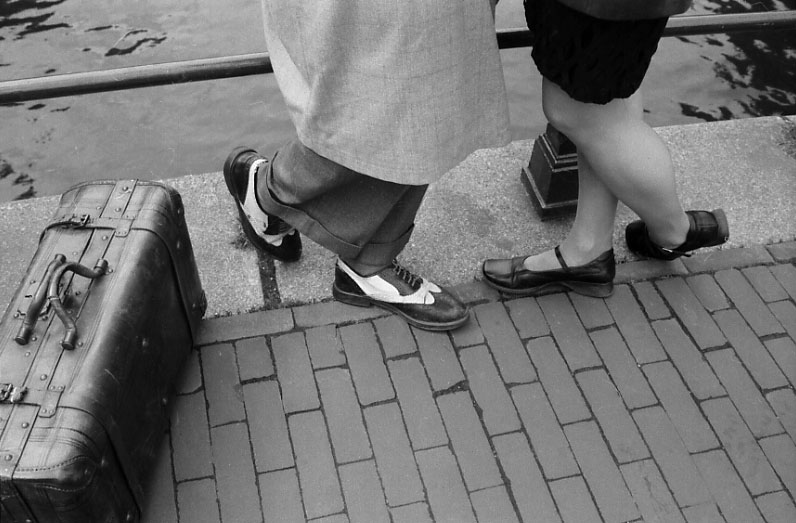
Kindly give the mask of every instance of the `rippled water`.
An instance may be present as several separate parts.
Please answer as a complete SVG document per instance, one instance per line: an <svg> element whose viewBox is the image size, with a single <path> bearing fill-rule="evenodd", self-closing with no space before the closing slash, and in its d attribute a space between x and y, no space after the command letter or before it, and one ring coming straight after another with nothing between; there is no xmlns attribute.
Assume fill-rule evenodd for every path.
<svg viewBox="0 0 796 523"><path fill-rule="evenodd" d="M129 177L155 179L219 170L230 147L244 143L266 151L289 139L293 131L272 75L266 75L53 99L0 106L0 202L60 193L72 184L89 179ZM258 0L157 0L85 2L77 0L0 0L0 80L6 80L265 51ZM796 31L664 38L644 84L648 121L655 126L796 113ZM535 138L545 127L539 92L540 79L530 62L530 49L501 51L509 95L514 139ZM691 14L730 13L796 9L796 0L698 0ZM503 28L524 26L521 0L501 0L496 23Z"/></svg>

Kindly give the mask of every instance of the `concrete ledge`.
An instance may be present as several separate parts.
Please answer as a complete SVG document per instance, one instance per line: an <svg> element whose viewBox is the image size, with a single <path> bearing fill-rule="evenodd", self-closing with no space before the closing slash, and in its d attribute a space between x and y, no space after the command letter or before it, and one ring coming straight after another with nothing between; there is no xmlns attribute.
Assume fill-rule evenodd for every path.
<svg viewBox="0 0 796 523"><path fill-rule="evenodd" d="M454 286L466 294L480 287L470 285L478 278L480 261L489 257L507 257L552 247L564 236L571 223L571 216L542 222L536 214L521 182L520 171L531 155L532 141L517 141L504 148L478 151L431 189L418 217L416 231L401 259L416 272L443 285ZM796 240L796 117L768 117L660 128L656 129L671 149L677 173L679 192L685 208L724 208L730 221L731 237L723 249L770 246ZM300 262L263 267L254 250L245 242L220 172L166 180L182 194L191 238L209 304L207 317L222 316L261 309L273 300L263 296L262 274L275 276L283 307L329 300L335 256L309 241L305 241L305 254ZM6 308L35 251L39 234L54 212L58 196L1 204L2 234L0 238L0 305ZM624 226L636 217L628 208L620 207L615 234L615 250L619 263L635 261L624 245ZM625 282L638 279L644 271L656 275L672 269L649 262L618 269ZM793 244L774 249L777 259L793 257ZM691 270L690 261L677 265L674 273Z"/></svg>

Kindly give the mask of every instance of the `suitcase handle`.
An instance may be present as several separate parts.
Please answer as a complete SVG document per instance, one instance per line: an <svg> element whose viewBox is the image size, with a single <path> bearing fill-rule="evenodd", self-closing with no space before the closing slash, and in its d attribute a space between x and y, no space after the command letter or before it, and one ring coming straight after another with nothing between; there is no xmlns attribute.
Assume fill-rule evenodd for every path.
<svg viewBox="0 0 796 523"><path fill-rule="evenodd" d="M66 257L61 254L56 254L54 258L49 264L29 306L22 324L14 340L20 345L26 345L30 338L44 303L47 297L47 292L49 284L53 271L59 266L66 262Z"/></svg>
<svg viewBox="0 0 796 523"><path fill-rule="evenodd" d="M48 287L47 298L55 313L63 323L65 328L65 333L60 343L62 348L66 350L73 350L77 336L77 328L74 320L66 313L64 309L58 293L58 288L61 278L66 271L71 271L83 277L94 279L104 275L108 266L108 262L103 259L98 259L93 270L76 262L65 262L55 268L51 276Z"/></svg>

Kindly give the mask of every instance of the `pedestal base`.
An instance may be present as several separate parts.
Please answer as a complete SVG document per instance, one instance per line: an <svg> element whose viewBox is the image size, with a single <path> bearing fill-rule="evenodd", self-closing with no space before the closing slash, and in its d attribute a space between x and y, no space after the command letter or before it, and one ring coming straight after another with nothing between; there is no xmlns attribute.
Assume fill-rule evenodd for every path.
<svg viewBox="0 0 796 523"><path fill-rule="evenodd" d="M529 164L523 167L521 175L523 183L537 211L543 220L573 213L577 207L578 183L577 153L574 144L564 135L548 124L546 132L535 140Z"/></svg>

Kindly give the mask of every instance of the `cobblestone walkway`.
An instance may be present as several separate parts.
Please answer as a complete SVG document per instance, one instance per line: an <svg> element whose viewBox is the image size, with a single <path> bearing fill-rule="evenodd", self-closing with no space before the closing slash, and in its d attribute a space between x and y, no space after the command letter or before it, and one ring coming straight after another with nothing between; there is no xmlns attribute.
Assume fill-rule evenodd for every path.
<svg viewBox="0 0 796 523"><path fill-rule="evenodd" d="M671 263L635 262L620 266L615 295L604 300L563 293L507 301L476 282L455 290L474 306L471 322L453 333L427 333L379 310L354 308L331 302L207 320L179 386L171 424L149 491L144 523L226 523L311 521L364 523L479 522L794 522L796 486L796 243L719 251Z"/></svg>

